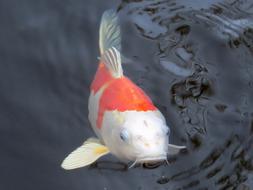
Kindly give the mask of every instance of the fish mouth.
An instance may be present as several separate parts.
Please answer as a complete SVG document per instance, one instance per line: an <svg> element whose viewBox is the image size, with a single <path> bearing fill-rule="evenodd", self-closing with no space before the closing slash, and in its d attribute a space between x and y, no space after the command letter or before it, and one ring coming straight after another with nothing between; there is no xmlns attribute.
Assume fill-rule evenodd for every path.
<svg viewBox="0 0 253 190"><path fill-rule="evenodd" d="M129 168L129 169L135 166L135 164L139 163L142 164L155 164L160 162L165 161L168 163L167 159L167 155L161 155L159 156L149 156L141 157L137 158L134 162Z"/></svg>
<svg viewBox="0 0 253 190"><path fill-rule="evenodd" d="M165 155L160 155L162 156L147 157L149 156L145 157L142 157L137 160L138 163L155 163L165 161L167 160L167 156Z"/></svg>

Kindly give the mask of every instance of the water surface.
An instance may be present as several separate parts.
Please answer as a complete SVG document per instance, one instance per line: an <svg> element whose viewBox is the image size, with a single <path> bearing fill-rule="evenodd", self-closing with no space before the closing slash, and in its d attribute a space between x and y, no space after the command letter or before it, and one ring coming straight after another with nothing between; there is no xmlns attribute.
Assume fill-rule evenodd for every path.
<svg viewBox="0 0 253 190"><path fill-rule="evenodd" d="M0 106L0 145L1 149L0 168L0 189L12 190L53 189L70 190L92 189L117 190L176 189L180 190L253 189L253 150L253 78L253 4L250 0L238 1L190 1L184 0L152 1L132 0L116 1L70 1L66 0L56 1L38 1L26 0L21 2L17 1L0 1L1 27L0 44ZM90 167L66 172L60 168L60 163L67 154L81 144L85 139L94 135L87 118L87 104L89 93L89 87L97 67L98 47L98 32L101 15L105 9L116 8L121 18L123 54L126 58L123 65L125 74L145 90L165 116L168 124L171 128L171 143L187 146L187 151L169 159L170 163L153 168L139 167L127 170L112 156L103 157L95 164Z"/></svg>

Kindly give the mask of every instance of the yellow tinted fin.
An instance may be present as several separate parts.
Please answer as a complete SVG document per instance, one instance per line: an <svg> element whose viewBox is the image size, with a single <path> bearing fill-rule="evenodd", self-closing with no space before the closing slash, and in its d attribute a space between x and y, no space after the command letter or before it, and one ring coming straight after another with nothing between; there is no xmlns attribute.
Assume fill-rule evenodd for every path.
<svg viewBox="0 0 253 190"><path fill-rule="evenodd" d="M101 144L99 140L94 138L89 138L89 139L85 141L83 145L79 147L67 156L64 160L61 165L61 167L67 170L70 170L82 167L89 165L94 162L100 157L109 153L109 151L107 147Z"/></svg>

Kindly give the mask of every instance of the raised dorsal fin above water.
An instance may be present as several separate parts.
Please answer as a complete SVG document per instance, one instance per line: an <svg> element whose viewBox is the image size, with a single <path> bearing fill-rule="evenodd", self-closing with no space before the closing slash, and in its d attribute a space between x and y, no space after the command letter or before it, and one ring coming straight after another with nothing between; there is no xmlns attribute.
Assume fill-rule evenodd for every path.
<svg viewBox="0 0 253 190"><path fill-rule="evenodd" d="M108 10L103 13L100 26L99 35L99 42L100 52L101 56L108 50L113 47L117 49L120 53L121 49L121 37L120 26L118 21L118 17L117 13L113 10Z"/></svg>
<svg viewBox="0 0 253 190"><path fill-rule="evenodd" d="M110 72L113 77L118 78L122 77L123 75L123 71L121 61L121 56L119 51L114 47L113 47L106 51L105 51L102 57L102 61L106 66Z"/></svg>

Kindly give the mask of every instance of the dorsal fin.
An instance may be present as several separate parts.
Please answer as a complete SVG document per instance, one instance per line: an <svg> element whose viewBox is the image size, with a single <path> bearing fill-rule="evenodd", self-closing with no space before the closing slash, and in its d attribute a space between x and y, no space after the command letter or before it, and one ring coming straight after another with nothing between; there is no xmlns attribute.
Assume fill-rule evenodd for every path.
<svg viewBox="0 0 253 190"><path fill-rule="evenodd" d="M121 56L119 51L114 47L111 48L104 52L103 57L102 55L102 60L114 78L119 78L123 76L123 71L121 63Z"/></svg>
<svg viewBox="0 0 253 190"><path fill-rule="evenodd" d="M109 50L110 48L114 47L119 51L121 51L121 37L120 26L118 22L118 18L117 13L113 10L108 10L103 13L103 15L101 21L99 35L99 44L101 57L103 55L105 51Z"/></svg>

